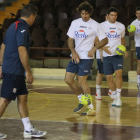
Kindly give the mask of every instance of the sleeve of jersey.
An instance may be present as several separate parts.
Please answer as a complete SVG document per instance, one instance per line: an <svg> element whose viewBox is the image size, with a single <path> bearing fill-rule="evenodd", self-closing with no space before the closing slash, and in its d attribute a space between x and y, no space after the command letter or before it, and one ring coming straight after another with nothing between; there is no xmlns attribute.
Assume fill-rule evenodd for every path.
<svg viewBox="0 0 140 140"><path fill-rule="evenodd" d="M121 37L124 37L125 35L125 26L123 24L123 27Z"/></svg>
<svg viewBox="0 0 140 140"><path fill-rule="evenodd" d="M100 41L105 38L107 37L101 25L99 23L97 26L96 33Z"/></svg>
<svg viewBox="0 0 140 140"><path fill-rule="evenodd" d="M70 27L69 28L68 32L67 33L67 34L69 37L74 39L75 33L74 27L74 23L72 22Z"/></svg>
<svg viewBox="0 0 140 140"><path fill-rule="evenodd" d="M20 46L25 46L26 48L27 36L27 30L23 28L19 28L21 29L18 29L16 35L17 44L18 48Z"/></svg>

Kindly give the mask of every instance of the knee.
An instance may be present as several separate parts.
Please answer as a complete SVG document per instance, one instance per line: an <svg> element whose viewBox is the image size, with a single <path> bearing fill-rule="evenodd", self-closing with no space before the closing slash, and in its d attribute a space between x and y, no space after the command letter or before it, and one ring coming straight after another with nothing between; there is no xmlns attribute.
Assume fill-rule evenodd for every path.
<svg viewBox="0 0 140 140"><path fill-rule="evenodd" d="M86 85L86 81L82 80L78 80L78 85L79 83L80 87L84 87Z"/></svg>
<svg viewBox="0 0 140 140"><path fill-rule="evenodd" d="M115 73L116 80L117 79L122 79L122 73Z"/></svg>
<svg viewBox="0 0 140 140"><path fill-rule="evenodd" d="M73 80L66 78L64 79L65 83L68 83L66 84L71 85L73 81Z"/></svg>
<svg viewBox="0 0 140 140"><path fill-rule="evenodd" d="M113 80L112 75L108 75L110 76L106 76L106 80L109 82Z"/></svg>
<svg viewBox="0 0 140 140"><path fill-rule="evenodd" d="M25 96L21 95L23 97L18 98L18 101L21 102L27 102L28 100L28 95L23 95Z"/></svg>
<svg viewBox="0 0 140 140"><path fill-rule="evenodd" d="M6 106L12 101L10 99L2 98L1 97L0 103L5 105Z"/></svg>

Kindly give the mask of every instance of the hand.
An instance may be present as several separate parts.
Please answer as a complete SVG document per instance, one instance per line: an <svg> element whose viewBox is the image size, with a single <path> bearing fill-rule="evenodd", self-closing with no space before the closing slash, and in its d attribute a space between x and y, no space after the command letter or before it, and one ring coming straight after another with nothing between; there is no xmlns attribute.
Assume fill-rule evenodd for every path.
<svg viewBox="0 0 140 140"><path fill-rule="evenodd" d="M97 49L98 48L94 47L88 52L88 56L90 57L93 57Z"/></svg>
<svg viewBox="0 0 140 140"><path fill-rule="evenodd" d="M0 78L2 78L2 66L0 66Z"/></svg>
<svg viewBox="0 0 140 140"><path fill-rule="evenodd" d="M111 52L109 50L109 46L105 46L107 47L102 47L103 50L107 53L111 55Z"/></svg>
<svg viewBox="0 0 140 140"><path fill-rule="evenodd" d="M72 64L74 61L76 65L77 64L80 62L80 58L78 54L76 53L72 53Z"/></svg>
<svg viewBox="0 0 140 140"><path fill-rule="evenodd" d="M128 52L126 51L124 55L125 58L129 57L128 56Z"/></svg>
<svg viewBox="0 0 140 140"><path fill-rule="evenodd" d="M31 84L32 84L34 79L32 73L30 72L26 72L26 83Z"/></svg>

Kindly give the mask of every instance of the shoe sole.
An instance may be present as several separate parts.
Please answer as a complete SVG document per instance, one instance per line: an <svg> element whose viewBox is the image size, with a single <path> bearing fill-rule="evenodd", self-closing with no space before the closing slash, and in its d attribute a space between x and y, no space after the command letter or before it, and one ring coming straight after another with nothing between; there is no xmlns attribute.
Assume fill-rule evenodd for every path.
<svg viewBox="0 0 140 140"><path fill-rule="evenodd" d="M28 136L25 135L22 137L26 138L30 138L35 137L33 138L37 137L35 138L44 137L47 133L48 132L44 132L46 133L39 136L35 135L26 135Z"/></svg>
<svg viewBox="0 0 140 140"><path fill-rule="evenodd" d="M115 104L111 104L111 106L117 106Z"/></svg>

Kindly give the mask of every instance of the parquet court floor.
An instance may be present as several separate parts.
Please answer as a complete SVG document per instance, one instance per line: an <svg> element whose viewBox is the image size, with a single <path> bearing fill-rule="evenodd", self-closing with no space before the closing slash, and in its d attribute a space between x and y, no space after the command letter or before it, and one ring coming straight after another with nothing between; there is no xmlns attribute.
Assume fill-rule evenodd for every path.
<svg viewBox="0 0 140 140"><path fill-rule="evenodd" d="M48 140L140 140L140 92L137 91L136 83L123 82L122 99L123 104L122 107L112 107L111 105L112 101L108 95L107 96L108 91L108 87L107 82L104 81L102 85L102 101L95 100L95 95L96 91L95 86L95 81L88 81L88 83L91 88L93 99L93 103L96 110L96 116L80 116L79 114L75 114L73 111L77 105L77 97L73 93L69 87L65 84L63 80L38 80L36 79L32 85L27 85L29 92L29 98L28 103L31 123L36 127L41 130L46 130L48 133L46 137L42 138L34 138L37 140L47 139ZM17 109L17 105L16 100L15 102L11 102L0 121L0 132L8 134L8 140L24 140L22 136L23 130L23 125L20 119ZM83 108L82 112L86 108Z"/></svg>

